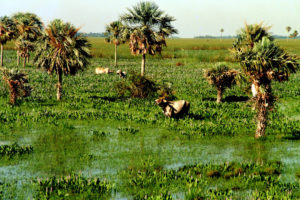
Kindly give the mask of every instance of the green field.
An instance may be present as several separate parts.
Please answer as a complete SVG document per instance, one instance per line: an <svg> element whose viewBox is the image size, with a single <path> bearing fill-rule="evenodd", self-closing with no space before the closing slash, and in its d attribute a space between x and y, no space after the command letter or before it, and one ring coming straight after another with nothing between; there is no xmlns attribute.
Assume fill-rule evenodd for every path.
<svg viewBox="0 0 300 200"><path fill-rule="evenodd" d="M8 90L0 79L0 199L159 199L285 199L300 199L300 73L293 74L288 82L273 84L273 89L278 100L271 114L266 138L259 140L254 139L255 127L254 112L250 101L246 101L249 96L238 86L226 91L224 95L225 101L221 104L215 103L216 91L203 77L203 69L211 67L220 62L227 64L230 68L241 69L233 60L228 50L234 41L227 39L171 39L167 41L168 47L163 50L162 55L148 56L146 63L146 75L159 83L171 85L176 92L176 98L188 100L191 104L190 114L184 118L179 120L166 118L159 107L155 105L155 97L144 99L118 98L114 85L120 80L116 74L104 75L95 75L94 71L95 67L108 67L117 70L113 65L113 45L106 44L102 38L90 38L93 57L87 69L74 76L63 77L63 98L61 102L56 101L56 76L49 76L43 69L38 69L31 63L24 69L27 73L33 90L31 96L17 102L16 106L9 105ZM127 43L119 47L119 66L122 70L139 72L141 56L131 56ZM13 49L13 43L8 43L5 47L4 58L5 68L16 68L16 53ZM300 56L300 40L277 40L277 43L289 52ZM14 144L29 146L34 150L19 154L12 149L8 155L1 154L1 146ZM80 192L68 185L68 181L61 181L54 186L51 177L67 177L71 174L76 181L72 183L78 188L82 187L84 192ZM89 180L106 180L100 188L89 185Z"/></svg>

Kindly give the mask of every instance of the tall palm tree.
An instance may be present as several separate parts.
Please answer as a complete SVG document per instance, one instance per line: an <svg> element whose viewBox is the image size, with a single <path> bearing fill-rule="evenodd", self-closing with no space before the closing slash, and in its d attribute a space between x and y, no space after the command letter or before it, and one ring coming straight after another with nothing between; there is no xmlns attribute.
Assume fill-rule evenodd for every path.
<svg viewBox="0 0 300 200"><path fill-rule="evenodd" d="M245 44L233 47L232 51L242 67L244 72L251 80L255 85L256 89L258 93L255 99L255 103L257 110L257 127L255 137L258 138L265 135L266 125L267 127L268 112L273 106L275 99L272 92L271 83L273 81L287 81L291 73L295 73L299 69L299 65L296 60L295 57L290 55L278 46L271 40L268 37L269 34L264 34L267 35L260 40L254 42L253 46Z"/></svg>
<svg viewBox="0 0 300 200"><path fill-rule="evenodd" d="M220 29L221 35L221 41L222 39L222 35L224 31L224 29L222 28Z"/></svg>
<svg viewBox="0 0 300 200"><path fill-rule="evenodd" d="M286 29L289 35L289 31L290 32L292 28L289 26L287 26ZM288 42L288 37L287 40Z"/></svg>
<svg viewBox="0 0 300 200"><path fill-rule="evenodd" d="M215 86L217 90L217 103L220 103L222 100L222 95L226 88L229 88L236 84L236 77L238 73L236 70L230 69L225 65L221 64L214 68L208 69L204 71L204 76L208 81L210 84Z"/></svg>
<svg viewBox="0 0 300 200"><path fill-rule="evenodd" d="M136 5L131 9L128 9L128 13L127 13L120 17L122 21L125 22L131 31L130 36L130 42L129 44L132 55L142 54L141 75L144 76L145 70L146 54L153 55L161 52L163 46L166 46L165 38L173 34L178 32L171 24L171 22L176 20L174 18L168 15L158 7L155 3L146 1L147 2L141 2Z"/></svg>
<svg viewBox="0 0 300 200"><path fill-rule="evenodd" d="M24 59L23 66L25 67L26 62L26 58L28 63L29 59L29 55L30 56L29 52L34 50L35 47L34 42L38 40L38 39L41 35L43 27L40 18L36 15L32 13L24 13L20 12L15 14L14 14L12 18L14 21L16 25L18 32L18 36L15 43L16 44L18 60L18 65L19 63L19 56L23 57Z"/></svg>
<svg viewBox="0 0 300 200"><path fill-rule="evenodd" d="M0 35L1 53L1 59L0 66L3 66L3 45L5 45L7 41L13 39L16 33L16 27L13 21L13 20L6 16L2 17L0 17Z"/></svg>
<svg viewBox="0 0 300 200"><path fill-rule="evenodd" d="M128 33L126 27L119 21L115 21L106 26L106 30L105 34L106 38L105 37L106 42L113 43L115 46L115 66L117 66L117 48L120 44L125 43L128 38Z"/></svg>
<svg viewBox="0 0 300 200"><path fill-rule="evenodd" d="M57 101L61 100L62 90L62 78L63 74L68 75L70 74L73 75L77 73L77 71L82 70L88 65L88 58L91 57L89 49L90 45L85 37L78 33L79 28L75 28L71 23L65 23L61 20L55 19L45 28L45 32L41 39L40 39L36 49L36 55L34 60L38 67L44 67L48 72L48 74L52 74L55 70L58 78L57 89Z"/></svg>

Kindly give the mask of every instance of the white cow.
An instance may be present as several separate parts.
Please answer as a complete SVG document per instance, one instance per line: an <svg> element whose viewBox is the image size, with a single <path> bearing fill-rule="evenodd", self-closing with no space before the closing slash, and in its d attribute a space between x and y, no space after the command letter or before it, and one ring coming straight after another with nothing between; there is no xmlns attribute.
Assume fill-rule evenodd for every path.
<svg viewBox="0 0 300 200"><path fill-rule="evenodd" d="M96 69L95 67L95 73L98 74L106 74L113 73L113 70L111 70L108 68L97 67Z"/></svg>

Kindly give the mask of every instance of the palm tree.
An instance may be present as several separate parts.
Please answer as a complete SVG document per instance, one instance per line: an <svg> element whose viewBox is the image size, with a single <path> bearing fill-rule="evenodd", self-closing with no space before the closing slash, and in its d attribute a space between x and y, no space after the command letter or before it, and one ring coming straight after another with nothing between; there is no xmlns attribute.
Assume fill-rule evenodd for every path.
<svg viewBox="0 0 300 200"><path fill-rule="evenodd" d="M145 72L145 68L146 54L153 55L161 52L163 46L166 46L165 38L173 34L178 32L173 27L170 22L175 21L175 19L159 9L159 8L154 2L141 2L132 8L134 9L128 9L128 13L121 16L121 20L126 23L130 30L130 42L129 44L132 55L142 54L141 75L144 76Z"/></svg>
<svg viewBox="0 0 300 200"><path fill-rule="evenodd" d="M14 23L13 24L13 20L6 16L2 17L0 17L0 35L1 53L1 59L0 66L3 66L3 45L5 45L7 41L13 39L16 33L16 27Z"/></svg>
<svg viewBox="0 0 300 200"><path fill-rule="evenodd" d="M18 37L15 42L17 50L18 62L17 62L19 65L19 56L23 57L24 59L23 65L25 68L26 60L26 58L28 63L29 59L29 55L30 56L29 52L34 50L35 47L34 42L38 40L38 39L41 35L43 27L40 18L36 15L32 13L22 13L20 12L13 15L13 19L18 31Z"/></svg>
<svg viewBox="0 0 300 200"><path fill-rule="evenodd" d="M48 74L52 74L55 70L58 78L57 89L57 101L61 100L62 90L62 74L69 75L69 74L73 75L77 73L77 71L82 70L88 65L88 58L91 57L89 49L90 45L85 37L78 33L79 28L75 28L71 23L65 23L58 19L54 19L45 29L45 33L39 41L36 51L36 55L34 61L38 67L44 67L48 72Z"/></svg>
<svg viewBox="0 0 300 200"><path fill-rule="evenodd" d="M290 32L292 28L289 26L287 26L286 29L289 35L289 31ZM287 39L288 41L288 38Z"/></svg>
<svg viewBox="0 0 300 200"><path fill-rule="evenodd" d="M296 60L295 57L290 55L278 46L271 40L268 37L269 34L265 34L268 35L259 40L253 43L253 47L246 44L242 44L238 46L234 46L232 50L236 58L239 62L244 72L251 80L255 85L256 89L258 93L255 99L255 104L257 111L257 127L255 137L258 138L265 135L265 132L267 124L267 120L268 112L273 106L275 99L272 92L271 83L273 81L287 81L291 73L295 73L299 68L299 65Z"/></svg>
<svg viewBox="0 0 300 200"><path fill-rule="evenodd" d="M115 66L117 66L117 48L120 44L125 43L128 38L128 33L126 27L119 21L115 21L106 26L106 30L105 34L106 38L105 37L106 42L113 43L115 46Z"/></svg>
<svg viewBox="0 0 300 200"><path fill-rule="evenodd" d="M236 77L238 73L236 70L230 69L225 65L221 64L214 68L208 69L204 71L204 76L208 81L210 84L215 86L217 90L217 103L220 103L222 100L222 95L226 88L229 88L236 84Z"/></svg>
<svg viewBox="0 0 300 200"><path fill-rule="evenodd" d="M224 29L222 28L220 29L221 35L221 41L222 39L222 35L224 31Z"/></svg>
<svg viewBox="0 0 300 200"><path fill-rule="evenodd" d="M296 30L291 34L289 34L291 35L288 37L293 38L295 39L298 35L298 31Z"/></svg>
<svg viewBox="0 0 300 200"><path fill-rule="evenodd" d="M26 74L22 72L17 69L14 69L8 70L4 68L0 68L0 72L1 71L3 75L3 79L6 83L8 85L10 96L10 102L13 106L16 102L17 98L25 97L29 96L31 91L31 87L28 85L28 81L29 82Z"/></svg>

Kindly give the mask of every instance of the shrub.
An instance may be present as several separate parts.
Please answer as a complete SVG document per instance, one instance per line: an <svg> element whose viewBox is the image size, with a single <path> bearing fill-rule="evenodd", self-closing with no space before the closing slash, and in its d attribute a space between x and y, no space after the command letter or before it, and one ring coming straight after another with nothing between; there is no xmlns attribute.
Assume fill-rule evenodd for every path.
<svg viewBox="0 0 300 200"><path fill-rule="evenodd" d="M175 97L174 95L175 93L172 89L170 85L158 84L146 76L141 76L141 75L134 72L130 72L129 75L128 79L122 80L115 85L115 86L118 96L123 97L127 96L137 98L142 98L142 99L153 96L158 95L159 97L163 97L167 99L174 99Z"/></svg>

